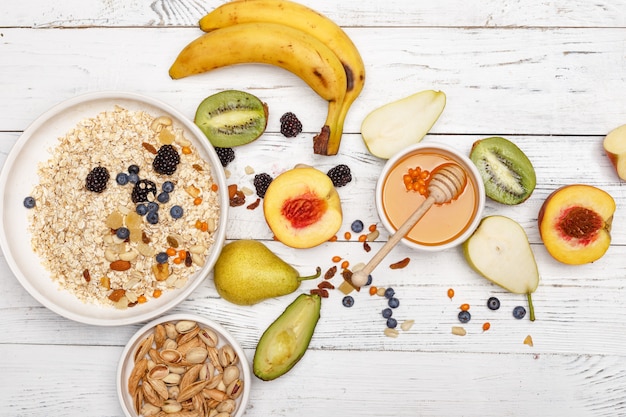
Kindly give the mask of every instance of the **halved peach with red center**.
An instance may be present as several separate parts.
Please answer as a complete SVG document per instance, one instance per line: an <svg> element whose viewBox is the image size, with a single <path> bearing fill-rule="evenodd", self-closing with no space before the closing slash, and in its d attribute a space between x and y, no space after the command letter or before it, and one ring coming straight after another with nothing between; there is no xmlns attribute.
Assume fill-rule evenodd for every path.
<svg viewBox="0 0 626 417"><path fill-rule="evenodd" d="M288 246L296 248L310 248L327 241L338 231L342 223L342 212L340 198L331 180L328 175L312 167L304 166L291 169L277 176L270 184L266 192L263 205L266 222L278 240Z"/></svg>
<svg viewBox="0 0 626 417"><path fill-rule="evenodd" d="M616 207L614 199L606 192L594 186L575 184L559 188L547 197L539 211L538 220L540 234L547 251L558 261L571 265L583 264L596 261L604 255L610 246L611 238L610 232L611 224Z"/></svg>

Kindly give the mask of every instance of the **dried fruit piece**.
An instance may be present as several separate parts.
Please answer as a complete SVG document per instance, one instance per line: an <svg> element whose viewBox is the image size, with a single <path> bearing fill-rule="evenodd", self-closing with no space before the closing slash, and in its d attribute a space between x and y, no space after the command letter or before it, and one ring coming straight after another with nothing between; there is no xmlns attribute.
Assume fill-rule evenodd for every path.
<svg viewBox="0 0 626 417"><path fill-rule="evenodd" d="M110 268L115 271L125 271L131 268L131 263L128 261L124 260L117 260L110 263Z"/></svg>

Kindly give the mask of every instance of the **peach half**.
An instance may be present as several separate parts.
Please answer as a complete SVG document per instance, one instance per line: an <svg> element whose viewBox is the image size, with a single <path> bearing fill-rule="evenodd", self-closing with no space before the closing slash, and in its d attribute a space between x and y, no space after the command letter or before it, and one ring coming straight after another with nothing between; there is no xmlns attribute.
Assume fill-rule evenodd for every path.
<svg viewBox="0 0 626 417"><path fill-rule="evenodd" d="M604 138L603 145L606 154L621 180L626 180L626 125L622 125L614 129Z"/></svg>
<svg viewBox="0 0 626 417"><path fill-rule="evenodd" d="M298 166L277 176L270 184L265 194L263 206L266 222L274 234L276 239L288 246L296 248L308 248L316 246L328 240L337 233L342 223L342 211L340 198L331 180L328 175L312 167L304 166Z"/></svg>
<svg viewBox="0 0 626 417"><path fill-rule="evenodd" d="M538 221L540 236L547 250L554 259L566 264L577 265L593 262L602 257L609 248L611 240L611 224L616 207L614 199L606 192L593 186L578 184L563 186L551 193L544 202L538 214Z"/></svg>

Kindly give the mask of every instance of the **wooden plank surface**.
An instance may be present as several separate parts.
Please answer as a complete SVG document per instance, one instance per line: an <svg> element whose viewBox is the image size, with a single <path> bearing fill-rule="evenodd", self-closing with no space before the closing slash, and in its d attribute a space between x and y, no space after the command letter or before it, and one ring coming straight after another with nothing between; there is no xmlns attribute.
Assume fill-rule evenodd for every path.
<svg viewBox="0 0 626 417"><path fill-rule="evenodd" d="M361 121L373 108L423 89L443 89L448 99L445 112L424 141L444 142L468 153L474 140L493 135L507 136L526 152L537 170L538 186L529 200L512 208L488 200L485 214L504 214L518 221L526 229L542 280L533 298L538 320L514 320L511 315L512 307L526 304L525 296L510 294L480 277L468 267L459 248L429 255L398 246L374 272L374 285L394 287L402 304L395 313L400 321L415 320L413 327L395 339L384 337L383 298L358 292L352 309L341 306L342 294L334 290L323 304L322 317L304 359L287 375L272 382L251 381L251 400L245 416L391 415L404 416L626 416L625 308L626 290L626 195L600 144L608 131L626 122L626 3L622 0L608 2L487 0L479 2L444 0L439 2L303 1L341 24L360 49L367 66L367 84L349 115L340 153L330 158L312 154L311 139L325 118L325 103L295 76L268 66L244 65L178 81L169 80L167 69L180 49L199 34L197 19L223 1L76 0L58 3L10 0L0 18L0 168L18 137L37 116L61 101L89 91L129 90L161 99L192 118L200 99L227 87L254 92L271 106L268 131L260 140L236 150L237 157L229 167L229 182L253 188L248 168L276 175L301 161L325 171L339 163L350 165L355 180L339 190L345 215L338 241L298 252L274 241L260 209L232 208L227 239L258 238L300 271L330 267L335 254L355 264L371 257L359 242L342 237L354 219L380 226L381 236L371 244L373 252L387 240L374 206L374 188L384 162L368 153L359 134ZM0 355L6 359L0 390L0 416L82 415L121 416L115 391L115 369L124 344L142 324L106 329L68 321L43 307L20 286L0 252ZM566 266L554 260L544 249L537 227L537 215L543 201L556 188L576 182L602 187L617 201L610 249L600 261L583 266ZM250 360L261 333L296 294L266 301L252 307L234 306L219 297L209 277L194 294L172 311L200 313L224 325L242 344ZM286 111L294 111L303 121L304 134L289 141L278 133L278 118ZM451 335L460 303L470 303L473 318L464 337ZM486 309L485 300L495 294L503 304L497 312ZM389 270L388 263L407 257L412 261L404 270ZM308 292L317 282L305 282L299 291ZM448 287L456 290L454 299L447 298ZM531 335L534 346L523 343Z"/></svg>

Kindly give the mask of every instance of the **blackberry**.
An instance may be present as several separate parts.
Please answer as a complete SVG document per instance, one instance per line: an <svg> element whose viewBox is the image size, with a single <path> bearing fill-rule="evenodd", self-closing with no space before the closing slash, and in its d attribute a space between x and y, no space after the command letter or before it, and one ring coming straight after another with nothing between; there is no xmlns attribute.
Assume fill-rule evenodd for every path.
<svg viewBox="0 0 626 417"><path fill-rule="evenodd" d="M263 198L269 186L273 179L269 174L266 173L256 174L253 181L258 197Z"/></svg>
<svg viewBox="0 0 626 417"><path fill-rule="evenodd" d="M344 186L349 183L352 179L351 170L347 165L343 164L339 164L328 171L327 175L329 176L335 187L340 187Z"/></svg>
<svg viewBox="0 0 626 417"><path fill-rule="evenodd" d="M286 137L294 137L302 132L302 125L295 114L291 112L287 112L281 116L280 120L281 126L281 133Z"/></svg>
<svg viewBox="0 0 626 417"><path fill-rule="evenodd" d="M221 163L223 167L225 167L231 162L235 159L235 153L233 149L231 148L216 147L214 148Z"/></svg>
<svg viewBox="0 0 626 417"><path fill-rule="evenodd" d="M107 169L103 167L94 167L89 173L86 178L86 188L90 191L98 193L102 193L106 189L107 183L110 177L109 173Z"/></svg>
<svg viewBox="0 0 626 417"><path fill-rule="evenodd" d="M177 166L180 162L180 157L178 153L175 148L171 145L162 145L159 149L153 161L153 167L156 172L160 174L169 175L173 174L176 170Z"/></svg>
<svg viewBox="0 0 626 417"><path fill-rule="evenodd" d="M153 197L156 196L157 190L156 184L150 180L142 179L137 182L134 186L132 191L131 198L134 203L145 202L149 201L148 196L149 194L153 194Z"/></svg>

